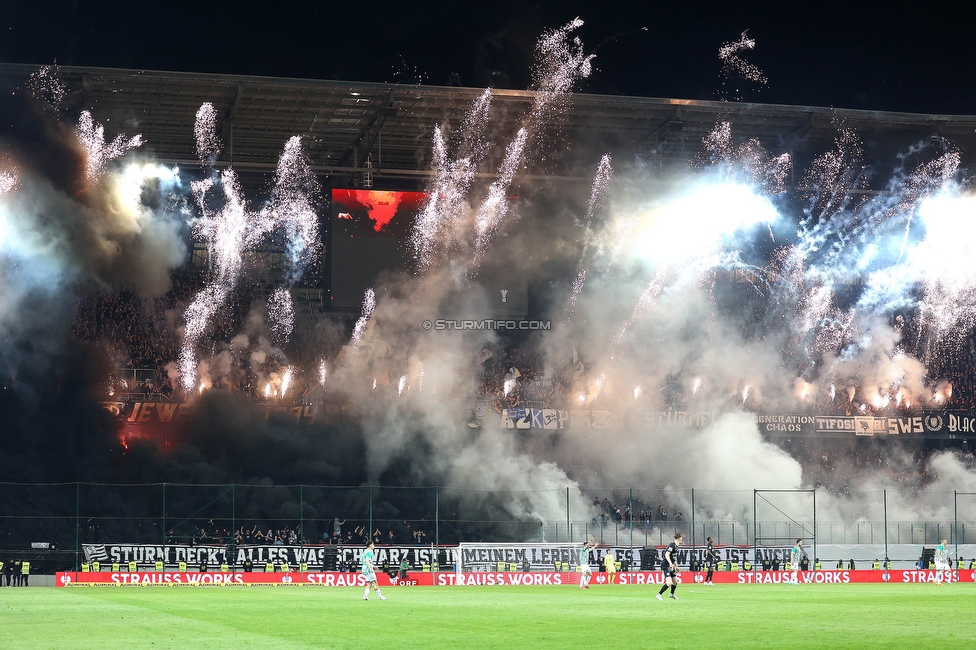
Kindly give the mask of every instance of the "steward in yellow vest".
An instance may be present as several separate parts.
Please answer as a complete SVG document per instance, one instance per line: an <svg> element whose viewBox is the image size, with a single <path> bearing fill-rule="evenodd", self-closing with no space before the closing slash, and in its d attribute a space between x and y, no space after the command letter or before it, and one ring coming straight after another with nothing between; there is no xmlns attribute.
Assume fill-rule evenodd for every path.
<svg viewBox="0 0 976 650"><path fill-rule="evenodd" d="M881 565L880 561L876 559L873 563L872 565L872 569L875 570L881 570Z"/></svg>
<svg viewBox="0 0 976 650"><path fill-rule="evenodd" d="M154 567L156 572L160 572L164 571L164 565L162 561L156 561L154 565Z"/></svg>
<svg viewBox="0 0 976 650"><path fill-rule="evenodd" d="M304 561L300 563L299 567L299 571L303 573L307 572L308 570L308 563Z"/></svg>
<svg viewBox="0 0 976 650"><path fill-rule="evenodd" d="M512 572L516 572L518 571L518 567L517 563L513 562L509 564L509 571Z"/></svg>
<svg viewBox="0 0 976 650"><path fill-rule="evenodd" d="M814 568L815 571L819 571L822 570L822 566L820 561L818 557L815 561Z"/></svg>
<svg viewBox="0 0 976 650"><path fill-rule="evenodd" d="M496 571L500 572L504 572L506 569L506 563L501 561L497 561L499 562L496 562Z"/></svg>
<svg viewBox="0 0 976 650"><path fill-rule="evenodd" d="M93 573L94 572L100 572L100 562L96 561L91 564Z"/></svg>
<svg viewBox="0 0 976 650"><path fill-rule="evenodd" d="M111 572L120 572L120 563L115 562L110 566L112 566L111 570L113 571Z"/></svg>
<svg viewBox="0 0 976 650"><path fill-rule="evenodd" d="M265 565L265 570L263 570L267 573L274 572L274 564L271 562L267 562Z"/></svg>
<svg viewBox="0 0 976 650"><path fill-rule="evenodd" d="M747 560L743 562L743 569L746 571L751 571L752 569L752 563Z"/></svg>
<svg viewBox="0 0 976 650"><path fill-rule="evenodd" d="M738 571L739 564L737 563L739 562L732 562L730 571Z"/></svg>
<svg viewBox="0 0 976 650"><path fill-rule="evenodd" d="M89 572L90 570L90 565L87 563L82 563L81 566L81 571L84 572ZM0 568L2 568L2 562L0 562Z"/></svg>
<svg viewBox="0 0 976 650"><path fill-rule="evenodd" d="M22 586L29 586L30 562L26 560L21 563L21 570Z"/></svg>
<svg viewBox="0 0 976 650"><path fill-rule="evenodd" d="M136 572L138 571L137 562L133 561L129 561L128 564L128 572L133 573L131 572Z"/></svg>
<svg viewBox="0 0 976 650"><path fill-rule="evenodd" d="M187 570L187 565L185 561L182 561L178 563L178 568L179 572L181 572L185 573Z"/></svg>
<svg viewBox="0 0 976 650"><path fill-rule="evenodd" d="M281 563L281 572L285 573L289 573L291 571L289 565L286 561L285 563Z"/></svg>

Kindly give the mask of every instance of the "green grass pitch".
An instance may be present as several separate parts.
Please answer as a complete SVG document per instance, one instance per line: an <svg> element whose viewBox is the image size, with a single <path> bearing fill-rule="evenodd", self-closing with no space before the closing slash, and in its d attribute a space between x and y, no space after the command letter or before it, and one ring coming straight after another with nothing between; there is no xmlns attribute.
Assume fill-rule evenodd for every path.
<svg viewBox="0 0 976 650"><path fill-rule="evenodd" d="M585 592L574 586L504 587L390 587L383 591L388 600L363 602L361 588L272 587L96 587L0 589L0 648L351 648L360 649L435 648L695 648L760 647L801 648L976 648L976 584L851 584L847 585L685 585L678 588L679 601L656 601L654 587L595 585Z"/></svg>

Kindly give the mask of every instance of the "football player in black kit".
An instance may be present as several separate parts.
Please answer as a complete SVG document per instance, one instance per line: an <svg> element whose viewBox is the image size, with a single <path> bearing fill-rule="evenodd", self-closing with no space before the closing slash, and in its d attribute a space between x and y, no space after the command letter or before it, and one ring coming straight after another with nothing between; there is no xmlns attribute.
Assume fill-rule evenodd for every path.
<svg viewBox="0 0 976 650"><path fill-rule="evenodd" d="M657 600L662 600L662 596L669 587L671 591L670 598L675 600L679 599L675 596L676 583L677 561L677 551L683 537L680 532L674 534L674 541L669 544L664 553L664 562L662 567L664 572L665 582L660 591L656 596Z"/></svg>
<svg viewBox="0 0 976 650"><path fill-rule="evenodd" d="M717 566L717 556L713 548L713 542L712 537L707 537L707 545L705 553L705 560L707 567L707 574L705 578L704 584L709 585L713 585L713 572Z"/></svg>

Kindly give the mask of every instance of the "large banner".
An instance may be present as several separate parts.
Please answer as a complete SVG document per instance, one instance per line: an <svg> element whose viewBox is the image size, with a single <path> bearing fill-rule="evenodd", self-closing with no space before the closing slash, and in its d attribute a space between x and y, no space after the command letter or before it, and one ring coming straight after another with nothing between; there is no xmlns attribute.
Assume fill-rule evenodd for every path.
<svg viewBox="0 0 976 650"><path fill-rule="evenodd" d="M490 428L544 431L620 428L651 429L666 427L705 428L714 423L721 413L713 411L676 410L658 411L539 408L523 406L499 409L487 402L475 402L465 411L454 414L459 424L466 421ZM902 436L953 437L960 434L976 434L976 414L967 412L925 411L914 415L871 416L867 415L846 416L834 415L766 413L756 414L756 423L761 431L774 436L779 435ZM192 417L192 403L110 401L101 403L120 423L129 428L144 427L160 429L184 424ZM334 424L342 422L355 422L358 416L354 404L333 402L323 397L312 404L253 404L253 417L257 419L275 418L292 420L298 424Z"/></svg>
<svg viewBox="0 0 976 650"><path fill-rule="evenodd" d="M507 568L515 564L520 570L527 565L533 570L555 569L557 562L575 569L578 564L578 554L582 544L489 544L461 543L457 550L463 571L478 572L496 572L500 562ZM924 545L893 544L886 547L882 544L821 544L814 548L809 542L804 548L811 567L818 556L821 560L823 567L833 569L837 560L842 560L847 569L851 560L862 569L870 568L874 561L882 561L887 557L897 569L911 569L923 553ZM712 548L721 563L743 568L746 561L754 567L765 562L776 562L783 568L790 557L792 547L788 545L770 546L716 545ZM591 567L602 569L607 552L612 552L616 560L636 569L640 567L651 569L660 568L664 546L599 546L589 552L589 563ZM705 559L705 545L687 545L678 548L678 567L690 568L692 561L701 566ZM949 552L955 558L976 558L976 544L949 545Z"/></svg>
<svg viewBox="0 0 976 650"><path fill-rule="evenodd" d="M57 572L55 582L57 587L110 585L117 586L224 586L257 585L341 587L364 587L366 583L360 573L323 572L289 573L99 572ZM380 587L449 586L532 586L579 585L580 572L443 572L435 573L407 573L405 579L380 573L377 578ZM798 584L907 583L932 583L940 579L947 582L976 582L976 570L951 571L937 577L935 570L825 570L797 572ZM791 585L792 573L783 571L721 571L713 574L713 582L727 584ZM620 572L614 585L610 585L607 574L594 574L593 585L611 588L622 586L649 586L656 590L664 581L663 573L650 571ZM701 572L682 572L675 577L679 583L703 583L705 574Z"/></svg>
<svg viewBox="0 0 976 650"><path fill-rule="evenodd" d="M579 550L583 544L544 544L534 543L512 544L486 544L462 543L458 548L462 570L471 572L496 571L500 562L508 568L512 563L521 568L527 565L534 571L555 568L557 563L575 568L579 562ZM591 567L603 567L607 553L612 552L616 561L634 568L645 566L652 569L660 566L664 546L611 546L597 546L589 552L589 563ZM755 563L755 549L751 546L718 545L713 548L722 562L732 562L741 564L746 561ZM689 567L692 560L698 563L704 561L705 549L703 545L685 545L678 549L678 566ZM778 560L782 563L789 558L790 546L772 547L766 546L758 549L760 559Z"/></svg>
<svg viewBox="0 0 976 650"><path fill-rule="evenodd" d="M320 546L256 545L239 546L232 550L229 546L199 545L164 545L84 544L82 547L87 563L99 562L103 569L117 563L126 567L130 561L136 562L139 569L152 569L156 562L162 562L167 569L175 569L182 562L193 570L205 563L211 570L225 563L239 571L244 568L246 560L250 560L254 567L262 568L269 562L277 566L287 564L294 569L304 563L316 570L334 571L344 564L348 569L359 568L364 546ZM411 570L421 570L437 561L441 566L453 565L455 551L453 547L377 546L375 562L377 567L399 567L402 560L406 559Z"/></svg>

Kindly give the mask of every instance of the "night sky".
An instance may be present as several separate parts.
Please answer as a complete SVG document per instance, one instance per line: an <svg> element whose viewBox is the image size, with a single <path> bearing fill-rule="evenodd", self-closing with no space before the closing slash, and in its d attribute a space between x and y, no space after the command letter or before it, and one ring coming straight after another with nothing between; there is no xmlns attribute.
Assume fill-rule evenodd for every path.
<svg viewBox="0 0 976 650"><path fill-rule="evenodd" d="M462 86L528 88L534 41L544 29L558 27L578 15L587 23L578 33L588 51L597 51L596 70L581 90L598 93L718 100L721 81L718 48L747 29L758 45L746 58L765 72L770 82L765 89L747 88L740 96L747 101L869 109L970 114L976 110L975 8L949 10L938 3L922 4L838 2L757 4L676 2L666 3L555 2L539 3L499 0L490 3L288 2L27 2L8 0L2 5L0 60L8 62L120 67L369 81L449 85L454 72Z"/></svg>

